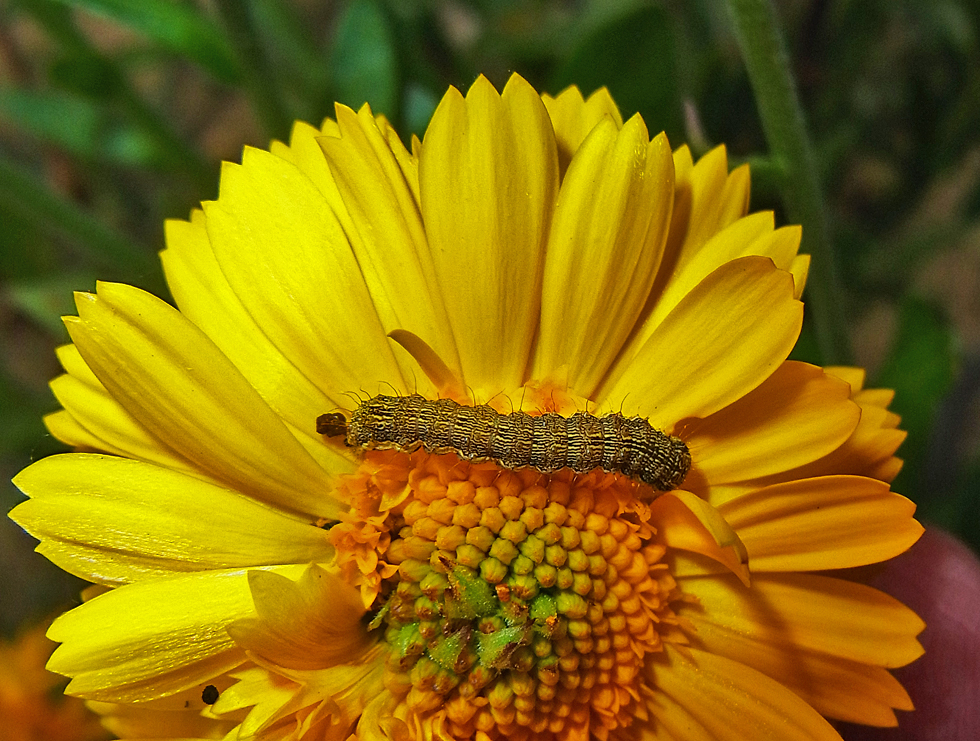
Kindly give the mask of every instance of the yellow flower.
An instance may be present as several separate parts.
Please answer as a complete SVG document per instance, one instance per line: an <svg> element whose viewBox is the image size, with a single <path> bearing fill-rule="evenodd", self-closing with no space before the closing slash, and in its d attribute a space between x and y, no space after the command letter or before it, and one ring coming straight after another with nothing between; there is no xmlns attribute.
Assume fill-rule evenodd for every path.
<svg viewBox="0 0 980 741"><path fill-rule="evenodd" d="M185 222L168 222L163 265L179 310L131 286L107 284L77 298L78 316L65 319L74 344L59 351L66 373L52 383L63 409L47 418L52 434L81 451L36 462L15 480L30 499L13 513L54 563L99 585L102 593L55 621L52 669L73 678L67 692L98 701L131 733L240 739L548 739L839 738L825 717L888 726L911 702L887 670L917 658L922 621L887 595L825 572L883 561L907 549L921 533L909 501L889 491L901 435L886 392L862 390L863 373L786 361L800 329L807 258L798 255L799 228L774 229L772 213L746 215L750 180L745 166L729 172L723 147L698 160L649 134L638 115L624 123L609 94L540 96L516 74L500 94L481 77L464 96L450 88L424 136L407 151L385 119L341 106L320 130L297 123L290 143L245 152L242 165L225 164L219 197ZM693 462L680 488L664 494L613 470L542 472L555 450L539 450L538 466L507 470L494 461L466 461L450 451L346 448L340 435L354 409L381 393L537 413L639 416L684 442ZM416 440L433 440L444 414L427 406ZM474 435L517 420L482 410ZM517 461L532 461L502 432ZM316 419L326 413L333 424L318 435ZM607 439L629 452L626 432Z"/></svg>
<svg viewBox="0 0 980 741"><path fill-rule="evenodd" d="M6 741L99 741L108 737L95 714L88 711L81 699L61 697L59 685L64 685L61 678L45 670L44 665L55 645L45 637L46 624L24 632L11 642L0 640L0 739Z"/></svg>

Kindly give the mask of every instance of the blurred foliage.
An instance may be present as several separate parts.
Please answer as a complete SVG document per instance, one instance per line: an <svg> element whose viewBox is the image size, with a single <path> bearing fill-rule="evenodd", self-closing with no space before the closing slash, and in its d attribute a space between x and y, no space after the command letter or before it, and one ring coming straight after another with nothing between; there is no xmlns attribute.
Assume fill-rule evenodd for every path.
<svg viewBox="0 0 980 741"><path fill-rule="evenodd" d="M734 162L753 163L753 208L782 210L777 170L766 156L767 147L724 3L707 0L347 0L331 3L297 0L0 0L0 389L0 459L5 480L35 457L57 449L40 420L56 406L45 385L57 371L52 349L67 338L57 316L71 312L71 290L92 288L95 277L131 282L167 296L155 254L162 246L162 222L217 194L219 160L238 160L243 145L266 146L270 138L286 138L295 117L319 123L336 100L355 106L367 101L406 135L421 134L447 84L466 88L481 71L500 86L514 69L549 93L577 83L585 93L606 84L627 115L640 111L652 131L665 129L674 145L687 141L697 155L724 141ZM975 0L785 0L777 4L818 159L843 286L844 309L859 364L869 367L869 383L893 386L909 437L902 451L908 462L894 487L919 502L922 518L945 525L980 549L980 46L980 3ZM22 554L26 540L6 521L0 531L4 562L44 568ZM34 588L22 613L44 614L70 591L56 583L49 590ZM809 326L793 356L820 363ZM8 483L2 491L5 510L20 496Z"/></svg>

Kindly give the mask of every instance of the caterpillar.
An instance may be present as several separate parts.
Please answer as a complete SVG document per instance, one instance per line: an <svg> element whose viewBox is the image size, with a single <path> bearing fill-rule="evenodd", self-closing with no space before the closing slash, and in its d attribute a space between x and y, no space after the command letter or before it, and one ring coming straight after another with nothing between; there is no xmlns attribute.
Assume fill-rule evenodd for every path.
<svg viewBox="0 0 980 741"><path fill-rule="evenodd" d="M543 473L552 473L567 467L580 474L600 467L607 472L617 472L646 484L659 492L678 488L691 467L691 454L683 441L652 427L646 419L616 413L600 416L579 412L567 417L552 413L533 416L523 412L501 413L486 405L464 406L450 399L429 400L414 393L405 397L378 395L362 403L353 411L350 421L342 413L328 413L317 418L317 432L328 437L344 435L346 446L373 449L397 449L410 452L421 447L430 454L454 453L462 459L473 461L492 460L507 469L533 468Z"/></svg>

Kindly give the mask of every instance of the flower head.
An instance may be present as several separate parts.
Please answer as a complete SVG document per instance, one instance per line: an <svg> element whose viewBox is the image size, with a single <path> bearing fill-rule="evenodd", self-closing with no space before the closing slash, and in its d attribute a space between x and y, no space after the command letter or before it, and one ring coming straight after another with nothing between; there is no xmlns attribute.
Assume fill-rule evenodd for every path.
<svg viewBox="0 0 980 741"><path fill-rule="evenodd" d="M185 222L168 222L164 267L178 309L132 287L108 284L77 298L78 316L65 319L74 343L59 351L66 373L52 383L63 409L47 418L53 434L81 451L40 460L15 480L30 497L12 516L42 541L38 549L59 565L100 585L99 594L54 623L52 669L72 677L69 693L116 704L106 710L135 727L185 729L170 735L262 739L508 739L837 738L826 717L888 726L911 703L887 670L918 657L919 618L882 593L825 572L883 561L907 549L921 534L912 503L889 490L902 438L886 392L864 390L861 371L786 361L800 328L807 257L798 255L799 228L774 228L772 213L748 214L748 169L729 171L723 147L694 160L634 117L624 123L609 94L540 96L516 74L500 94L481 77L464 96L450 88L424 136L407 150L384 118L342 107L319 129L297 123L289 144L246 150L242 164L224 166L220 196ZM630 475L638 450L676 471L659 490ZM377 419L358 411L379 396Z"/></svg>

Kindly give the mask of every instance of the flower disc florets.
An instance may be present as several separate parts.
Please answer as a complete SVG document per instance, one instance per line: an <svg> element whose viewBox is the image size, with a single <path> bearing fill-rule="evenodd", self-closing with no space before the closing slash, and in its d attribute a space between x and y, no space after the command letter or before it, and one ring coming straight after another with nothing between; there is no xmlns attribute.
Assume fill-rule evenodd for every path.
<svg viewBox="0 0 980 741"><path fill-rule="evenodd" d="M364 475L352 478L347 487L359 489L357 500L381 502L403 480L408 492L383 518L364 506L345 523L334 528L334 544L351 546L368 521L390 541L377 568L366 580L377 585L372 626L382 631L389 647L387 684L419 722L442 724L453 738L521 738L548 733L568 738L587 738L590 730L602 736L630 724L639 700L637 679L646 653L660 649L657 624L674 622L668 602L678 597L675 583L660 561L665 551L648 522L649 508L637 496L638 485L619 475L602 473L544 475L532 469L506 471L491 463L469 464L452 455L388 453L368 453Z"/></svg>

